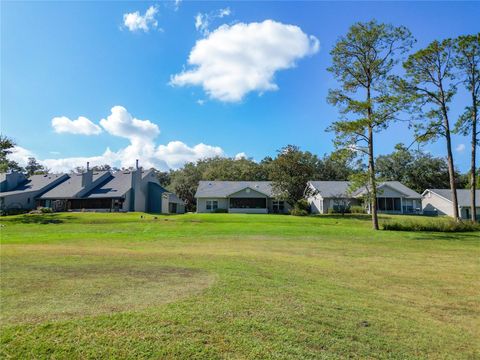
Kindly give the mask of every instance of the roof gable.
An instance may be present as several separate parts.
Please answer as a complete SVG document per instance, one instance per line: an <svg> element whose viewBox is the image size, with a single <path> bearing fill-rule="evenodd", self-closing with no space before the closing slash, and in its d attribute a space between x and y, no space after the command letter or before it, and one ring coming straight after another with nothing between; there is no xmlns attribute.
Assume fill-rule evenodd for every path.
<svg viewBox="0 0 480 360"><path fill-rule="evenodd" d="M267 181L200 181L195 195L196 198L214 197L221 198L225 198L240 191L250 188L252 190L256 191L265 195L265 196L272 197L273 194L271 182Z"/></svg>

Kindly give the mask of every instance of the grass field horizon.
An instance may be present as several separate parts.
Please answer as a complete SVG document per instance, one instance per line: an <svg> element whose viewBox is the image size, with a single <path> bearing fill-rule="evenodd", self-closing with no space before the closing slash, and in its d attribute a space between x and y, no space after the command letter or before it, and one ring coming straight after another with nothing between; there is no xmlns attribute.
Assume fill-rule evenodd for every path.
<svg viewBox="0 0 480 360"><path fill-rule="evenodd" d="M138 213L114 214L88 213L65 213L61 214L21 215L1 218L1 356L5 358L156 358L304 358L319 359L354 358L440 358L471 359L480 357L480 232L453 233L372 231L369 217L364 215L298 217L278 215L196 214L165 216ZM380 221L406 219L411 217L382 216Z"/></svg>

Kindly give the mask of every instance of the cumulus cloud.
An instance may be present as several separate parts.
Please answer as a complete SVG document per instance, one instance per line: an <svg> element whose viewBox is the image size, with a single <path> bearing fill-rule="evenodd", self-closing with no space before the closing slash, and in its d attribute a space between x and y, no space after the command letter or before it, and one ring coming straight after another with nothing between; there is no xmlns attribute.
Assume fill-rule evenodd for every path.
<svg viewBox="0 0 480 360"><path fill-rule="evenodd" d="M182 1L183 0L174 0L174 9L176 12L179 8Z"/></svg>
<svg viewBox="0 0 480 360"><path fill-rule="evenodd" d="M458 152L462 152L464 151L466 147L465 144L462 143L460 144L456 147L456 151Z"/></svg>
<svg viewBox="0 0 480 360"><path fill-rule="evenodd" d="M260 23L240 23L233 25L223 25L211 33L205 38L197 41L190 53L187 63L192 67L171 77L170 84L174 86L185 86L189 85L202 86L205 92L212 98L226 102L240 102L246 94L253 91L261 92L278 90L273 78L277 71L291 68L296 65L296 61L306 56L317 53L319 49L319 42L316 37L307 35L297 26L284 24L271 20L266 20Z"/></svg>
<svg viewBox="0 0 480 360"><path fill-rule="evenodd" d="M101 155L60 158L54 158L40 159L35 153L17 145L9 158L18 162L21 166L25 166L29 157L36 157L40 163L46 166L54 172L66 172L78 166L85 166L87 160L93 166L107 164L114 166L127 168L135 165L135 160L139 158L141 167L148 168L152 167L163 171L173 168L181 167L184 163L208 157L225 156L222 148L201 143L193 146L188 145L180 141L172 141L166 144L157 145L155 139L160 133L159 127L149 120L141 120L134 118L123 106L114 106L111 110L111 114L99 122L107 133L113 136L129 139L129 144L117 151L112 151L109 147Z"/></svg>
<svg viewBox="0 0 480 360"><path fill-rule="evenodd" d="M159 127L149 120L141 120L134 118L123 106L115 106L111 109L111 113L107 118L100 121L100 125L109 133L112 135L126 138L131 140L140 139L152 139L159 135L160 131Z"/></svg>
<svg viewBox="0 0 480 360"><path fill-rule="evenodd" d="M146 11L144 15L141 15L139 11L124 14L123 17L124 26L129 30L133 32L137 31L142 30L146 32L153 28L157 28L158 22L155 17L158 12L158 8L155 6L150 6Z"/></svg>
<svg viewBox="0 0 480 360"><path fill-rule="evenodd" d="M225 9L221 9L207 13L198 13L195 17L195 26L196 30L200 32L205 36L209 34L209 27L212 21L218 18L219 19L230 15L232 11L228 8L223 8Z"/></svg>
<svg viewBox="0 0 480 360"><path fill-rule="evenodd" d="M76 119L77 120L72 120L65 116L59 117L54 117L51 122L52 127L56 133L66 133L88 135L96 135L100 134L102 130L99 126L95 124L85 117L81 116Z"/></svg>
<svg viewBox="0 0 480 360"><path fill-rule="evenodd" d="M248 158L246 153L245 152L241 152L237 154L236 154L234 158L235 160L246 159Z"/></svg>

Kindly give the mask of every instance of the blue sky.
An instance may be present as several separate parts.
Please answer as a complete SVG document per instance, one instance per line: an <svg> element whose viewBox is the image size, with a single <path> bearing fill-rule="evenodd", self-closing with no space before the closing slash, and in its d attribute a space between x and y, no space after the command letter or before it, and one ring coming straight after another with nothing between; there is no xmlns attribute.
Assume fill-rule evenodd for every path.
<svg viewBox="0 0 480 360"><path fill-rule="evenodd" d="M408 27L417 39L416 49L425 46L431 41L480 31L480 3L472 2L195 2L183 1L176 6L173 2L2 2L1 27L1 132L14 138L20 147L15 157L20 160L32 154L55 170L62 170L89 160L127 165L139 157L143 164L165 169L202 156L219 154L231 156L241 153L259 160L287 144L295 144L320 155L333 151L332 134L325 132L326 127L338 117L337 110L326 102L327 90L335 86L333 76L325 70L330 64L329 52L335 42L354 22L374 19ZM212 60L217 55L213 49L234 34L232 29L248 32L237 40L237 47L252 44L249 36L257 40L264 33L282 37L287 25L297 26L291 31L292 45L275 48L275 43L258 56L272 60L253 70L250 78L228 79L229 60ZM377 154L391 152L397 142L411 143L412 135L405 124L397 124L377 137ZM213 63L209 70L225 67L223 74L195 73L184 81L172 81L173 77L196 68L188 63L189 54L201 39L213 41L202 43L197 55L201 64ZM463 172L469 167L469 138L454 137L455 161ZM469 99L461 91L451 108L452 120L456 118ZM444 156L444 144L442 140L424 148L436 155ZM80 130L69 122L84 116L92 124ZM195 16L203 13L202 22L209 20L208 28L195 28ZM212 35L223 24L229 25L222 39L219 33L214 46ZM64 125L62 133L52 125L52 119L62 117L56 124ZM209 76L221 76L223 82L212 84ZM236 56L235 65L249 66L239 62L243 56ZM153 16L146 19L145 14L152 6ZM258 49L254 46L245 50L245 54ZM259 23L263 27L253 28L251 23ZM133 14L127 22L124 14ZM241 89L249 85L252 91ZM268 28L266 20L273 20Z"/></svg>

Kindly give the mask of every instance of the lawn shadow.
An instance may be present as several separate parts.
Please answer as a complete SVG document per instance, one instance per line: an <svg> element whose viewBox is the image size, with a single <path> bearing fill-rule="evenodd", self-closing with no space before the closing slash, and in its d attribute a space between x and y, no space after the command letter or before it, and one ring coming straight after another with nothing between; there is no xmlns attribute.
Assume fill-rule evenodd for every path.
<svg viewBox="0 0 480 360"><path fill-rule="evenodd" d="M58 214L27 214L23 215L5 219L5 222L11 223L34 224L58 224L63 223L67 220L70 220L74 217L68 216L64 216L60 219Z"/></svg>

